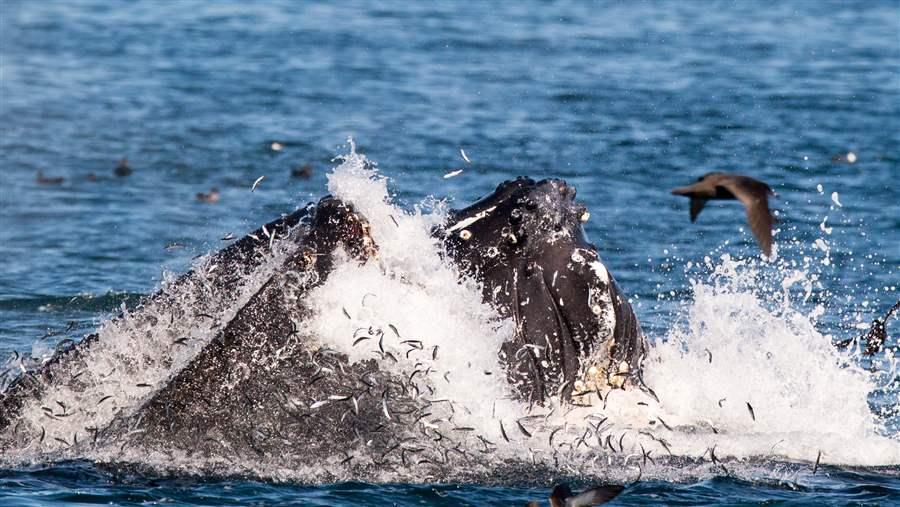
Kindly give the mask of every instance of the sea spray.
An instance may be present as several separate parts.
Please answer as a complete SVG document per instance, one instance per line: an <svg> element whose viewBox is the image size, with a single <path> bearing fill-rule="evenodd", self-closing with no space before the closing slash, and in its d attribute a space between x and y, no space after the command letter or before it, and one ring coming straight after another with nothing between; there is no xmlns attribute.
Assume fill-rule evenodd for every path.
<svg viewBox="0 0 900 507"><path fill-rule="evenodd" d="M519 411L518 403L513 402L498 355L502 343L512 337L514 330L511 322L499 319L495 311L482 301L480 288L473 279L461 279L456 267L444 261L440 254L440 240L431 235L432 227L443 222L445 209L440 203L427 214L418 206L411 212L406 212L390 202L386 181L365 158L353 151L329 177L329 192L353 204L370 222L372 235L379 249L378 260L362 266L350 261L337 268L327 282L310 294L311 306L318 309L317 316L303 324L309 335L348 354L351 360L379 358L384 369L401 369L407 376L417 371L429 378L438 398L446 398L464 408L455 420L462 421L473 418L482 422L487 433L497 433L498 423L485 423L497 416L497 407ZM379 337L353 344L371 328ZM392 354L384 355L384 347Z"/></svg>
<svg viewBox="0 0 900 507"><path fill-rule="evenodd" d="M585 406L572 406L554 398L539 406L514 400L498 355L500 344L514 336L513 325L481 300L481 288L441 257L440 242L431 231L445 219L446 205L434 200L405 211L392 202L386 177L354 149L329 176L329 192L353 205L367 220L380 252L366 264L343 256L326 282L306 296L313 315L296 322L301 333L316 345L346 353L351 362L375 359L384 371L426 379L434 414L418 423L428 425L437 417L462 429L457 437L480 466L458 471L461 477L472 471L533 466L548 473L569 473L629 480L640 474L676 480L720 472L711 457L727 460L730 471L750 458L813 462L821 452L822 463L872 465L900 463L899 442L879 435L879 422L865 401L877 384L846 354L838 353L816 328L816 319L823 314L818 273L795 267L782 255L773 264L721 256L701 264L709 271L693 277L690 296L669 331L650 337L655 344L645 361L645 379L660 400L635 389L586 398ZM163 469L224 471L285 480L322 481L319 467L283 469L269 459L239 462L194 456L182 449L171 449L171 454L147 456L135 449L128 459ZM96 362L96 371L105 375L125 353L141 359L160 357L160 339L203 324L199 319L180 321L175 329L123 326L110 321L101 328L109 339L122 341L106 362ZM132 405L160 386L168 373L139 365L112 376L114 387L129 387L122 395L107 401ZM380 479L410 481L433 480L420 466L391 471ZM65 395L65 400L96 400L109 385L98 381L90 393ZM121 455L94 448L91 458L116 461ZM226 318L239 310L249 291L221 313ZM136 384L149 375L155 387L143 396ZM170 372L187 361L195 350L172 363ZM103 420L79 418L77 424L102 424ZM140 345L139 335L152 334L151 343ZM490 441L477 443L468 428ZM667 464L668 454L688 461ZM739 474L758 478L759 468ZM339 477L355 479L348 469Z"/></svg>
<svg viewBox="0 0 900 507"><path fill-rule="evenodd" d="M195 260L192 274L181 280L170 274L166 274L157 294L144 300L136 308L121 306L119 316L104 321L97 331L97 339L82 351L64 360L65 369L50 381L51 386L35 399L27 399L20 410L17 430L9 438L24 439L27 445L4 457L19 460L68 449L78 441L85 442L117 417L128 414L164 386L168 379L189 363L249 299L271 275L287 254L297 246L288 241L276 241L271 251L263 253L258 266L243 275L235 286L217 284L214 257L206 255Z"/></svg>
<svg viewBox="0 0 900 507"><path fill-rule="evenodd" d="M758 274L753 262L737 260L723 255L710 280L692 282L693 300L685 306L684 324L673 329L653 347L647 362L645 378L656 390L672 422L689 425L707 423L716 428L720 454L742 457L775 455L807 460L821 450L829 462L860 465L897 463L900 459L900 443L878 435L879 424L868 406L867 397L875 386L866 372L851 363L818 331L810 318L793 309L787 297L778 300L774 308L757 293L747 289ZM796 273L788 273L784 280L790 282Z"/></svg>
<svg viewBox="0 0 900 507"><path fill-rule="evenodd" d="M712 445L719 445L719 455L740 458L755 456L778 456L808 461L821 450L829 463L880 464L900 462L900 448L895 440L880 436L881 424L871 411L866 398L877 387L870 375L832 346L830 336L821 334L815 322L826 310L819 301L820 275L810 266L818 261L823 268L831 265L830 251L825 241L815 241L811 249L823 258L806 257L797 269L797 262L781 256L772 263L733 259L727 254L705 263L713 272L691 282L692 300L683 306L682 323L658 338L645 363L645 380L655 388L661 403L647 402L640 393L614 393L604 407L576 408L565 421L558 414L549 420L582 429L586 415L601 412L612 422L637 430L658 430L660 418L687 431L670 435L670 444L688 456L700 456ZM387 182L357 154L352 154L330 179L331 190L366 209L368 218L396 232L406 229L406 234L394 234L387 243L381 263L432 274L441 273L444 286L431 285L439 292L455 285L453 268L437 265L427 228L441 217L402 214L399 224L385 220L385 213L396 218L402 212L388 203ZM492 342L469 331L437 340L452 343L455 350L466 350L466 344L476 341L487 347ZM479 306L471 290L459 315L467 315ZM522 406L508 405L508 417L527 416ZM393 320L422 318L398 311ZM356 278L377 287L371 273ZM395 252L405 261L398 263L386 260ZM698 427L715 438L696 437ZM442 329L454 328L449 320L440 320ZM788 241L785 247L789 253L800 248ZM330 320L339 323L341 317L332 310ZM481 420L485 431L496 421ZM340 332L352 334L349 321ZM410 264L409 251L418 253ZM485 322L490 322L490 314L482 314ZM330 299L332 309L338 300Z"/></svg>

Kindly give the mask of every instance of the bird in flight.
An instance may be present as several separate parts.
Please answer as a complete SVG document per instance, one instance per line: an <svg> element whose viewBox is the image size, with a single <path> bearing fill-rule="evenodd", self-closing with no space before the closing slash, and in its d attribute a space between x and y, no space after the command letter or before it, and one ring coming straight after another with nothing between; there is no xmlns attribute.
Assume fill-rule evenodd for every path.
<svg viewBox="0 0 900 507"><path fill-rule="evenodd" d="M739 200L744 204L750 228L765 256L770 256L772 247L772 227L775 221L768 204L768 197L775 194L766 183L743 175L718 172L704 174L695 184L674 189L670 192L675 195L682 195L690 198L690 212L691 222L695 221L707 202L711 200Z"/></svg>

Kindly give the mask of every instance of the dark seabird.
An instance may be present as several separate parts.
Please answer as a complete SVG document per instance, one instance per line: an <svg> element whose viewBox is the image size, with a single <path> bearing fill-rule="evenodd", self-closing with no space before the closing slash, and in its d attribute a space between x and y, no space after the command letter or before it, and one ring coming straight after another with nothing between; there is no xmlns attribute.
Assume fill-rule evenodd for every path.
<svg viewBox="0 0 900 507"><path fill-rule="evenodd" d="M751 230L766 256L771 256L772 238L772 226L775 221L768 207L768 195L775 195L769 186L763 182L743 175L714 172L703 175L697 182L689 186L676 188L671 191L673 195L683 195L690 198L690 212L691 222L694 222L708 200L740 200L746 207L748 220Z"/></svg>
<svg viewBox="0 0 900 507"><path fill-rule="evenodd" d="M862 353L866 355L874 355L881 351L885 342L887 341L887 322L900 307L900 301L897 301L887 312L883 318L876 318L865 335L852 338L836 343L837 347L842 349L847 347L853 343L862 340L865 342L866 346Z"/></svg>
<svg viewBox="0 0 900 507"><path fill-rule="evenodd" d="M114 171L115 176L123 177L131 175L133 171L129 165L127 158L122 158L118 163Z"/></svg>
<svg viewBox="0 0 900 507"><path fill-rule="evenodd" d="M559 484L554 487L549 498L551 507L578 507L599 505L608 502L617 496L624 490L624 486L618 485L610 485L591 488L575 495L567 484ZM540 503L532 501L527 504L526 507L539 507Z"/></svg>
<svg viewBox="0 0 900 507"><path fill-rule="evenodd" d="M868 355L873 355L878 353L887 339L887 330L886 326L887 322L891 317L900 307L900 300L891 307L883 318L874 320L870 329L864 337L866 341L866 348L865 353Z"/></svg>
<svg viewBox="0 0 900 507"><path fill-rule="evenodd" d="M40 169L37 174L36 180L38 184L49 185L58 185L64 183L64 177L45 177Z"/></svg>
<svg viewBox="0 0 900 507"><path fill-rule="evenodd" d="M295 178L305 179L309 179L312 177L313 171L312 167L308 164L306 164L301 167L293 169L291 172L291 176Z"/></svg>
<svg viewBox="0 0 900 507"><path fill-rule="evenodd" d="M220 193L218 187L212 187L209 193L203 193L201 192L196 194L197 200L207 203L217 203L220 198Z"/></svg>

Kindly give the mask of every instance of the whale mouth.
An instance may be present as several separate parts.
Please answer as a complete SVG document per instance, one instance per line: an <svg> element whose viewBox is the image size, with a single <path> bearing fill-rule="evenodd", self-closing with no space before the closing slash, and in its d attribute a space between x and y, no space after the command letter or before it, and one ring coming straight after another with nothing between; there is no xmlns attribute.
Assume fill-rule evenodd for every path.
<svg viewBox="0 0 900 507"><path fill-rule="evenodd" d="M622 374L635 370L637 364L631 357L630 339L620 345L614 338L640 332L630 307L618 297L618 289L600 261L594 246L587 241L582 226L589 216L586 208L575 200L576 189L560 179L533 180L528 177L501 183L492 193L466 208L450 211L446 225L437 235L442 237L446 252L462 271L481 282L484 299L492 304L501 316L514 320L516 335L501 347L501 359L505 362L509 378L521 397L540 403L555 394L567 399L586 384L620 387L625 383ZM588 364L593 367L594 382L584 382ZM624 326L617 317L619 313L628 316ZM619 359L626 356L625 365Z"/></svg>

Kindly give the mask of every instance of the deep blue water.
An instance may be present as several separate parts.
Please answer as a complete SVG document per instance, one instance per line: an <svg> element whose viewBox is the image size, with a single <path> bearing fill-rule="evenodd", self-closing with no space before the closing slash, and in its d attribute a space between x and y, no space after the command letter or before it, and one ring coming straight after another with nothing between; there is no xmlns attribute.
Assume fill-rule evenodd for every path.
<svg viewBox="0 0 900 507"><path fill-rule="evenodd" d="M194 2L32 2L0 1L0 329L0 354L27 353L46 331L68 329L73 339L89 331L121 305L155 289L164 270L184 271L194 256L219 247L224 233L238 234L324 194L334 156L348 152L347 136L391 179L399 201L411 205L432 194L464 205L512 176L561 177L574 184L593 215L586 229L624 290L637 300L636 313L650 334L667 329L690 293L683 265L713 255L753 256L756 251L738 204L709 205L695 225L688 221L687 203L667 192L711 170L737 171L765 180L776 190L782 230L775 240L805 245L822 236L820 225L827 215L832 263L816 268L823 287L813 300L827 308L819 323L824 332L845 338L852 319L867 321L897 300L900 254L900 3L886 2L545 2L343 3L255 2L248 5ZM242 481L150 478L77 462L1 472L0 491L4 504L173 502L199 505L236 503L514 505L543 495L549 485L511 485L507 487L343 484L309 487ZM837 470L806 484L755 484L725 477L694 483L647 482L630 487L617 501L624 504L900 502L897 467L887 470ZM193 196L216 185L223 193L218 205L200 203ZM128 157L135 174L119 179L111 173L120 157ZM886 389L873 404L896 404L899 379ZM308 163L315 169L311 180L291 178L290 170ZM36 171L66 178L61 185L37 185ZM852 150L859 158L856 164L833 164L832 156ZM785 258L803 259L810 248L783 249ZM444 180L445 172L465 168L463 175ZM259 175L266 176L254 193L247 191ZM834 206L830 193L838 192L842 207ZM474 163L463 162L460 147Z"/></svg>

